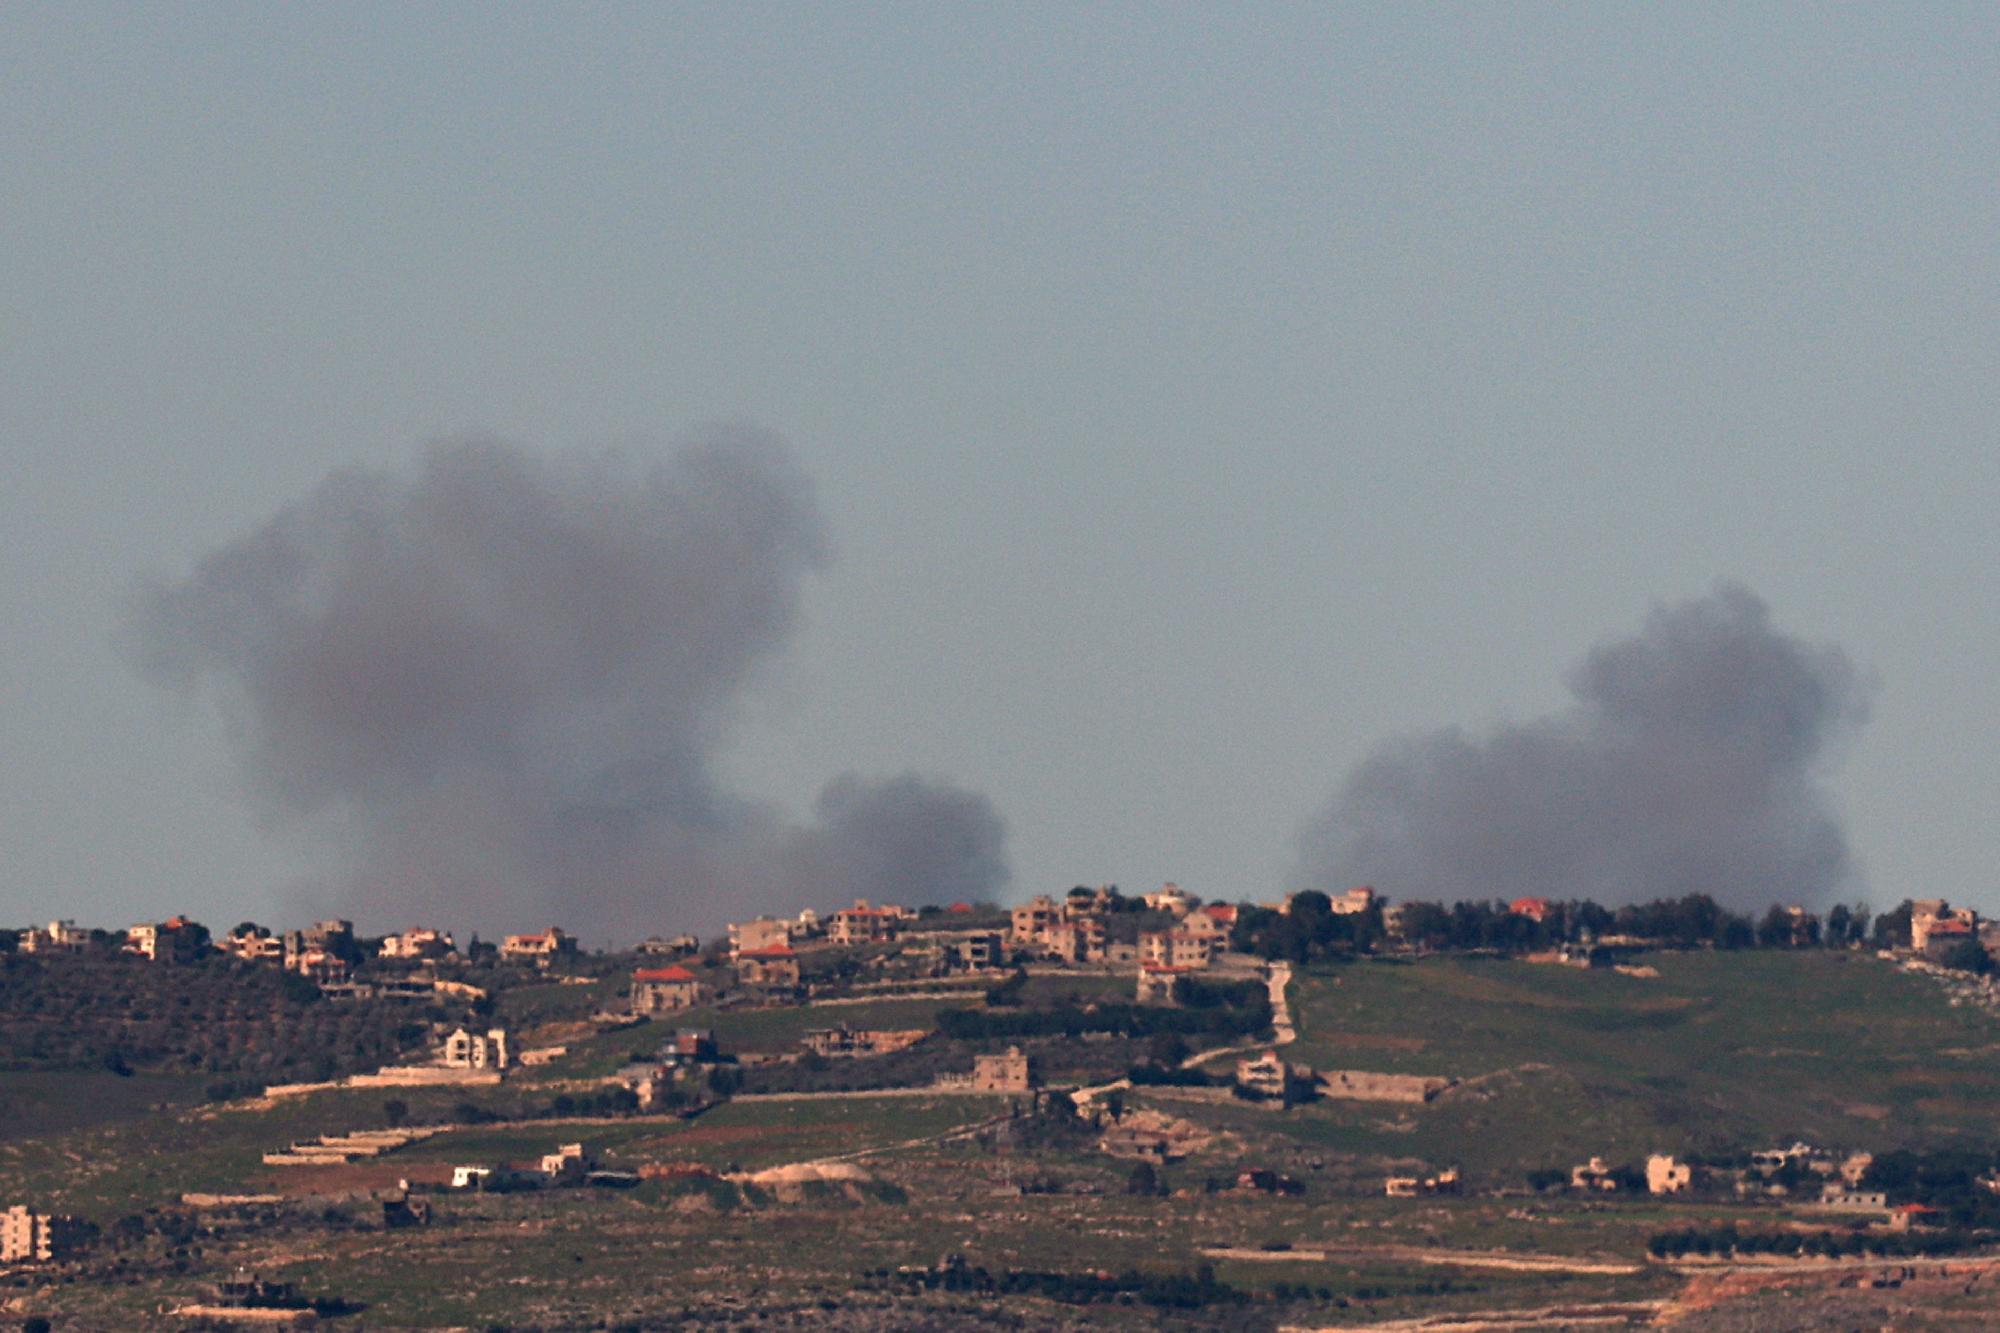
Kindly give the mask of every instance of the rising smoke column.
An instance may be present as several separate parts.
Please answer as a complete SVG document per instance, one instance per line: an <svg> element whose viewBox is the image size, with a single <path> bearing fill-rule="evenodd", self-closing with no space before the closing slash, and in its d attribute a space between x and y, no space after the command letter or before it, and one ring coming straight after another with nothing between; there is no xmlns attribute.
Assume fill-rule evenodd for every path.
<svg viewBox="0 0 2000 1333"><path fill-rule="evenodd" d="M825 562L827 544L809 480L773 436L736 428L706 432L666 458L539 456L500 442L460 441L432 446L412 471L349 470L334 475L252 534L210 553L187 580L145 586L135 598L129 627L143 671L168 686L212 685L227 714L252 797L266 817L333 832L345 852L345 901L383 925L438 919L515 929L557 921L619 938L689 923L707 927L735 912L827 904L830 892L986 897L1006 878L1001 823L984 797L911 775L875 784L846 774L820 797L821 825L800 827L717 786L712 762L743 688L790 634L805 576Z"/></svg>
<svg viewBox="0 0 2000 1333"><path fill-rule="evenodd" d="M1705 597L1653 609L1639 635L1594 648L1566 679L1576 703L1555 716L1473 737L1453 729L1382 745L1360 765L1302 838L1301 883L1371 883L1397 898L1450 901L1524 896L1589 897L1608 905L1702 892L1735 909L1827 899L1852 875L1845 837L1818 780L1830 745L1864 719L1866 693L1840 649L1809 644L1772 628L1766 604L1740 585L1725 582Z"/></svg>

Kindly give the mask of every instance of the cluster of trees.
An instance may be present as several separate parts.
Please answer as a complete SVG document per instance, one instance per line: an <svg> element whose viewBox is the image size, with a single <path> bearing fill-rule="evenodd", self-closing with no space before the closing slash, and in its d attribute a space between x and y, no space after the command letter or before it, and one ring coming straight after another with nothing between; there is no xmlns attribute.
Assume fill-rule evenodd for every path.
<svg viewBox="0 0 2000 1333"><path fill-rule="evenodd" d="M1266 987L1258 981L1239 983L1194 983L1185 989L1180 1006L1169 1008L1122 1002L1082 1003L1067 997L1049 1008L1014 1010L945 1009L938 1014L939 1031L947 1038L968 1041L1053 1037L1077 1038L1087 1033L1107 1033L1131 1037L1149 1037L1158 1033L1230 1037L1263 1033L1271 1027L1272 1013Z"/></svg>
<svg viewBox="0 0 2000 1333"><path fill-rule="evenodd" d="M44 959L35 955L0 956L0 1069L106 1069L122 1074L139 1070L237 1075L232 1084L318 1079L376 1067L429 1040L430 1020L449 1021L451 1013L405 1002L327 1003L313 984L293 974L213 955L188 966L164 967L133 956L105 954Z"/></svg>
<svg viewBox="0 0 2000 1333"><path fill-rule="evenodd" d="M1724 1258L1734 1255L1758 1254L1797 1257L1812 1256L1835 1258L1871 1255L1886 1257L1928 1257L1952 1253L1979 1245L1978 1238L1959 1233L1928 1232L1880 1233L1857 1230L1806 1232L1739 1232L1732 1224L1710 1229L1686 1229L1655 1234L1648 1241L1648 1252L1659 1258L1675 1258L1692 1254Z"/></svg>
<svg viewBox="0 0 2000 1333"><path fill-rule="evenodd" d="M1773 906L1760 916L1731 912L1703 893L1609 909L1590 900L1550 901L1538 916L1516 912L1500 901L1408 902L1398 907L1396 936L1411 946L1433 950L1487 950L1511 953L1531 952L1613 936L1628 936L1668 947L1741 949L1850 948L1872 943L1877 947L1907 947L1910 941L1910 903L1876 916L1865 905L1835 905L1824 916ZM1300 963L1372 952L1390 937L1379 900L1361 913L1334 913L1328 895L1310 890L1293 896L1288 913L1248 906L1241 908L1230 940L1233 948L1269 959ZM1984 951L1969 941L1963 965L1985 970Z"/></svg>
<svg viewBox="0 0 2000 1333"><path fill-rule="evenodd" d="M1198 1309L1216 1305L1247 1304L1251 1294L1218 1280L1211 1265L1203 1265L1192 1273L1143 1273L1132 1269L1116 1275L1008 1269L996 1273L967 1264L956 1255L943 1264L928 1270L891 1272L879 1269L869 1275L874 1281L899 1283L913 1289L990 1294L1026 1294L1071 1304L1092 1304L1132 1300L1161 1309Z"/></svg>
<svg viewBox="0 0 2000 1333"><path fill-rule="evenodd" d="M1876 1156L1862 1179L1865 1186L1885 1192L1893 1201L1918 1203L1938 1209L1942 1219L1957 1227L2000 1229L2000 1198L1986 1182L2000 1178L2000 1152L1976 1150L1942 1149L1924 1152L1900 1150Z"/></svg>
<svg viewBox="0 0 2000 1333"><path fill-rule="evenodd" d="M1231 948L1273 960L1302 964L1317 959L1369 952L1387 936L1379 901L1360 913L1334 913L1328 895L1312 889L1293 895L1288 913L1250 905L1240 906L1231 937Z"/></svg>
<svg viewBox="0 0 2000 1333"><path fill-rule="evenodd" d="M1526 1172L1526 1182L1533 1191L1540 1192L1569 1187L1571 1171L1558 1167L1542 1167ZM1647 1188L1647 1178L1643 1169L1629 1163L1613 1167L1607 1174L1620 1191L1644 1193Z"/></svg>

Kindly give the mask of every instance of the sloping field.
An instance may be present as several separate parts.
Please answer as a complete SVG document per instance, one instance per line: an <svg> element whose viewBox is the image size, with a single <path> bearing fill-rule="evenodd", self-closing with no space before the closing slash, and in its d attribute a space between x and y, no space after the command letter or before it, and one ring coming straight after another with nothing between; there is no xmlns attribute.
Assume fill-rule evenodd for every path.
<svg viewBox="0 0 2000 1333"><path fill-rule="evenodd" d="M1627 1161L1651 1151L1721 1151L1801 1138L1830 1146L1881 1149L1958 1139L1984 1144L1994 1136L1993 1108L2000 1105L2000 1024L1978 1010L1951 1008L1936 986L1868 956L1839 952L1654 953L1643 960L1661 974L1653 978L1491 959L1433 959L1412 963L1368 962L1302 974L1292 992L1301 1032L1291 1056L1317 1066L1455 1076L1466 1082L1428 1107L1324 1102L1287 1121L1297 1133L1332 1146L1464 1163L1472 1171L1510 1173L1598 1154Z"/></svg>

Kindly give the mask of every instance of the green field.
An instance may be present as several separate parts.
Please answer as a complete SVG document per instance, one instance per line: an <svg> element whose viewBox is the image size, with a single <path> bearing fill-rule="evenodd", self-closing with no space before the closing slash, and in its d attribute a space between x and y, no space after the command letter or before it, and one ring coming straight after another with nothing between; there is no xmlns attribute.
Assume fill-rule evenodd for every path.
<svg viewBox="0 0 2000 1333"><path fill-rule="evenodd" d="M199 1101L210 1078L199 1075L139 1073L122 1076L105 1071L11 1070L0 1072L0 1141L27 1138L102 1125L143 1117L165 1108L178 1107Z"/></svg>
<svg viewBox="0 0 2000 1333"><path fill-rule="evenodd" d="M1952 1141L1986 1144L2000 1134L1993 1112L2000 1103L2000 1024L1978 1010L1950 1008L1936 986L1869 956L1837 952L1652 953L1641 960L1661 973L1657 979L1492 959L1438 958L1412 963L1370 962L1301 973L1291 992L1301 1034L1287 1055L1322 1069L1345 1068L1453 1076L1465 1082L1428 1107L1325 1101L1288 1120L1298 1134L1331 1147L1418 1158L1501 1174L1598 1155L1629 1161L1653 1151L1729 1151L1799 1138L1831 1147L1888 1148Z"/></svg>

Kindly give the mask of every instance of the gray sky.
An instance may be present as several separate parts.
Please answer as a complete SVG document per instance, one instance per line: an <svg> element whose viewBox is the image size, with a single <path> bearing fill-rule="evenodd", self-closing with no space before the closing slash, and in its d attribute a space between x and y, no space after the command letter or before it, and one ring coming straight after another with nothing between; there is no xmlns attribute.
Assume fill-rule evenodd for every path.
<svg viewBox="0 0 2000 1333"><path fill-rule="evenodd" d="M1635 633L1651 607L1740 579L1788 634L1837 643L1880 685L1830 784L1872 899L1936 895L2000 911L2000 689L1995 507L2000 498L2000 13L1989 7L946 7L9 6L0 12L0 682L0 922L67 914L111 925L185 909L216 923L284 914L325 849L254 821L218 715L141 681L113 645L122 602L141 575L175 577L347 463L403 468L435 437L483 431L541 451L671 439L706 421L748 421L783 433L817 485L834 559L806 583L798 629L747 692L720 764L732 789L801 813L835 773L927 771L988 794L1009 823L1015 894L1101 881L1258 897L1289 887L1300 832L1357 763L1388 736L1536 717L1564 704L1563 673L1598 641Z"/></svg>

